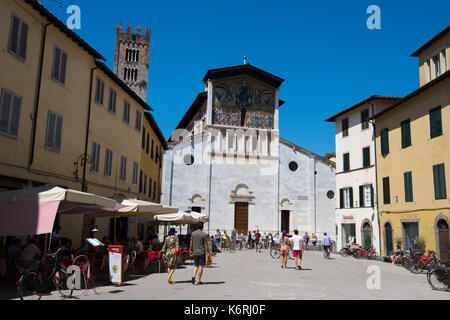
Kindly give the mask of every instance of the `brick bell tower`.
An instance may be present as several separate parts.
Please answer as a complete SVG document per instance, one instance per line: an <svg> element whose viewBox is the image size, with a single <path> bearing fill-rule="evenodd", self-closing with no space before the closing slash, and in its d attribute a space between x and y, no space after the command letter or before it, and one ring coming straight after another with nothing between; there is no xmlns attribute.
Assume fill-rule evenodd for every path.
<svg viewBox="0 0 450 320"><path fill-rule="evenodd" d="M127 24L125 33L122 32L122 24L117 24L116 35L115 55L114 60L114 73L129 86L143 101L147 102L148 77L149 71L149 55L151 31L151 28L146 28L146 32L143 36L141 26L136 26L136 32L132 34L132 26Z"/></svg>

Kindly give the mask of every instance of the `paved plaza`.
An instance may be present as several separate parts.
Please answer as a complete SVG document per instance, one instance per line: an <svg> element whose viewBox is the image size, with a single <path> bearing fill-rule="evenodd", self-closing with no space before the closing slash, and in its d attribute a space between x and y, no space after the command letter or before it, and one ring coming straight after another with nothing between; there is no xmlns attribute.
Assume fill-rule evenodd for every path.
<svg viewBox="0 0 450 320"><path fill-rule="evenodd" d="M413 299L450 300L450 292L437 292L432 290L426 280L426 275L415 275L400 267L379 261L357 260L351 257L345 258L332 254L332 259L326 261L320 252L307 251L304 256L303 271L295 271L295 263L291 259L288 263L288 269L282 269L280 261L272 259L267 250L260 253L246 251L231 253L223 253L215 257L213 267L204 271L203 286L195 286L191 284L192 266L188 264L175 272L172 286L167 283L166 274L152 274L132 279L121 287L109 286L98 286L95 293L91 291L86 297L79 291L74 294L76 300L167 300L171 299L178 300L317 300L340 299L393 299L408 300ZM380 290L368 290L367 281L373 273L367 273L368 268L380 271ZM16 295L15 290L2 290L0 299L14 299ZM51 296L43 297L43 300L61 299L56 292Z"/></svg>

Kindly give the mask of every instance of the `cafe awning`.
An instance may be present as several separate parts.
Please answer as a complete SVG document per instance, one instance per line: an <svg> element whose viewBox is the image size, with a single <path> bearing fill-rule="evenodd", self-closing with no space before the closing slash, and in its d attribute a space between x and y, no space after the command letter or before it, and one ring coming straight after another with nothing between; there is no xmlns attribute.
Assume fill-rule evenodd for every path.
<svg viewBox="0 0 450 320"><path fill-rule="evenodd" d="M161 215L157 215L153 217L145 218L139 218L139 222L149 222L163 224L183 225L188 224L192 224L197 223L201 221L203 222L207 222L208 218L206 215L190 211L177 211L179 212Z"/></svg>
<svg viewBox="0 0 450 320"><path fill-rule="evenodd" d="M0 235L5 236L21 236L47 234L52 232L54 222L57 212L60 207L67 207L71 205L92 205L110 208L114 208L116 204L115 200L100 196L75 190L61 188L51 185L47 185L37 188L23 189L0 193Z"/></svg>

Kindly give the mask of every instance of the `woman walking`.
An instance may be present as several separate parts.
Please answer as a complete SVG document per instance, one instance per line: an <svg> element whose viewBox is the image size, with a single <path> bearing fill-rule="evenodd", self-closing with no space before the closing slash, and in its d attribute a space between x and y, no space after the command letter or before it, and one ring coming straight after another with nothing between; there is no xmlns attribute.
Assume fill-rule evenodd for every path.
<svg viewBox="0 0 450 320"><path fill-rule="evenodd" d="M164 242L163 247L161 251L165 257L167 264L168 272L168 276L167 281L168 279L169 284L172 284L172 276L175 271L177 267L177 256L180 248L179 247L178 239L176 235L176 228L171 228Z"/></svg>
<svg viewBox="0 0 450 320"><path fill-rule="evenodd" d="M287 268L287 262L289 251L290 246L290 242L289 237L288 237L286 232L283 232L283 234L280 240L279 246L280 244L280 250L281 254L282 264L281 268Z"/></svg>
<svg viewBox="0 0 450 320"><path fill-rule="evenodd" d="M317 242L317 235L315 233L312 235L312 240L313 248L314 252L316 250Z"/></svg>

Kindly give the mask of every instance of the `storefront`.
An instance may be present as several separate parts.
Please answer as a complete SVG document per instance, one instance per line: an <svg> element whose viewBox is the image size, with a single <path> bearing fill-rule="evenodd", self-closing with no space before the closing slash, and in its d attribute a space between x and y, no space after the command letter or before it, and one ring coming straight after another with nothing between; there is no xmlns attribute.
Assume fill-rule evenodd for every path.
<svg viewBox="0 0 450 320"><path fill-rule="evenodd" d="M356 219L355 215L342 215L341 220L341 235L342 247L356 243Z"/></svg>

